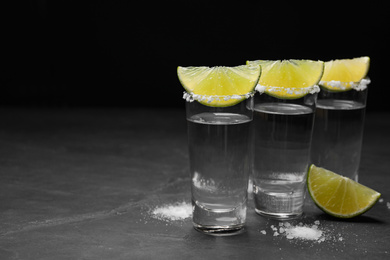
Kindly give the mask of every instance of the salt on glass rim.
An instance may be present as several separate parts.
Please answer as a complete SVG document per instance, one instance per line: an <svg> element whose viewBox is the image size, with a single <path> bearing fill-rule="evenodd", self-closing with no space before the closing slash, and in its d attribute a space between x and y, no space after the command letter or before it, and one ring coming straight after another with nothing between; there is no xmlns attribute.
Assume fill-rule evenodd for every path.
<svg viewBox="0 0 390 260"><path fill-rule="evenodd" d="M364 78L366 79L363 79L359 82L344 82L332 80L333 81L320 81L320 85L324 85L325 83L330 86L341 90L345 90L347 88L342 84L350 84L353 90L354 89L357 91L362 91L366 89L367 87L371 82L372 81L368 78Z"/></svg>
<svg viewBox="0 0 390 260"><path fill-rule="evenodd" d="M276 92L286 89L287 93L290 94L302 95L303 94L312 94L317 93L321 90L320 89L318 85L314 85L309 87L301 88L287 88L281 87L267 86L263 86L259 84L258 84L255 89L255 90L261 94L263 94L267 89L267 92Z"/></svg>
<svg viewBox="0 0 390 260"><path fill-rule="evenodd" d="M243 99L243 98L247 99L253 96L255 92L250 92L246 94L240 95L200 95L192 93L189 93L185 91L183 93L183 100L184 98L187 102L200 101L207 101L207 103L211 103L213 101L227 101L231 99Z"/></svg>

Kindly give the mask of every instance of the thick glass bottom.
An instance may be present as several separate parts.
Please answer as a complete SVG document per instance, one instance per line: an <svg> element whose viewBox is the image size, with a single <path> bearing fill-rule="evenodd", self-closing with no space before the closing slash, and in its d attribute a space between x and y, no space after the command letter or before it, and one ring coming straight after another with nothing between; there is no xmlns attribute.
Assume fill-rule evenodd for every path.
<svg viewBox="0 0 390 260"><path fill-rule="evenodd" d="M291 219L300 217L303 213L304 199L306 193L298 189L298 191L294 192L287 193L283 192L279 193L275 192L265 192L258 190L254 195L255 206L255 210L258 214L269 218L282 219Z"/></svg>
<svg viewBox="0 0 390 260"><path fill-rule="evenodd" d="M230 236L237 235L243 233L245 229L244 225L224 226L202 226L195 223L193 223L194 229L204 234L215 236Z"/></svg>
<svg viewBox="0 0 390 260"><path fill-rule="evenodd" d="M298 218L302 216L303 212L297 213L272 213L263 211L256 209L255 208L255 212L260 215L265 217L270 218L284 220L294 219Z"/></svg>

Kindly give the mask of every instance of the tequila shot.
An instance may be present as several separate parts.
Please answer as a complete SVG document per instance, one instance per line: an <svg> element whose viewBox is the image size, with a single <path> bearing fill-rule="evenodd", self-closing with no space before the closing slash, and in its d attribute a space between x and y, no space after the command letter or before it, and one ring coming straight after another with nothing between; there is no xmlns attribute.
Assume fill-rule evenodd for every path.
<svg viewBox="0 0 390 260"><path fill-rule="evenodd" d="M253 187L255 207L256 212L261 215L269 217L285 219L299 217L303 212L303 208L305 196L306 178L309 165L312 132L314 119L315 102L317 94L309 94L302 98L293 100L280 99L269 96L266 94L256 94L254 106L254 150Z"/></svg>
<svg viewBox="0 0 390 260"><path fill-rule="evenodd" d="M332 92L322 86L318 97L313 135L312 150L311 158L312 163L319 166L340 174L353 180L358 181L358 175L362 144L367 94L367 87L338 92ZM360 86L369 84L369 80L364 79Z"/></svg>
<svg viewBox="0 0 390 260"><path fill-rule="evenodd" d="M207 234L218 235L229 235L241 232L245 224L247 205L247 192L252 153L250 144L253 98L249 99L230 107L209 107L196 102L186 102L191 180L191 184L193 211L193 224L196 229Z"/></svg>

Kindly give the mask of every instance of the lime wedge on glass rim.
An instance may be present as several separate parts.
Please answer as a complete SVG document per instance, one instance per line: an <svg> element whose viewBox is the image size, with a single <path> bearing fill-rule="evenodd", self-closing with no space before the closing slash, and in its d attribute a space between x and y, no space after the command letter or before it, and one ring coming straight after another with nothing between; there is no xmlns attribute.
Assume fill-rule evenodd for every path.
<svg viewBox="0 0 390 260"><path fill-rule="evenodd" d="M317 167L315 165L311 165L308 172L307 181L307 185L309 193L315 204L326 213L339 218L351 218L362 214L370 209L378 200L381 194L372 189L345 177L323 168Z"/></svg>
<svg viewBox="0 0 390 260"><path fill-rule="evenodd" d="M366 77L369 69L370 61L370 57L359 57L361 58L346 59L332 60L325 63L325 68L324 73L320 82L320 85L324 88L330 91L336 92L347 91L358 87L360 82ZM365 80L368 82L363 82L367 85L369 82L369 80Z"/></svg>
<svg viewBox="0 0 390 260"><path fill-rule="evenodd" d="M217 67L178 67L177 70L178 77L182 85L191 98L196 100L202 104L207 106L218 107L223 107L232 106L247 98L250 93L254 92L256 86L259 80L261 73L261 68L257 65L240 65L242 66L230 67L219 66Z"/></svg>
<svg viewBox="0 0 390 260"><path fill-rule="evenodd" d="M300 60L290 59L292 60L278 60L274 61L270 60L263 60L247 61L247 64L252 65L260 65L262 68L262 74L256 89L260 92L264 92L271 96L282 99L297 99L302 97L309 93L318 92L319 90L318 84L322 76L324 68L324 64L322 61Z"/></svg>

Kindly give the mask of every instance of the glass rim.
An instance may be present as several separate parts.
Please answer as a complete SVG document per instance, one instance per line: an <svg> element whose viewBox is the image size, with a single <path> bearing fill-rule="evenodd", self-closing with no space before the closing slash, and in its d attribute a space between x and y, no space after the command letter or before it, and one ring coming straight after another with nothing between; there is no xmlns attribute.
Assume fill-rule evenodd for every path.
<svg viewBox="0 0 390 260"><path fill-rule="evenodd" d="M240 100L248 99L251 97L253 97L256 92L255 90L244 94L222 95L202 95L191 93L190 93L186 91L183 92L183 100L184 98L187 102L200 101L206 101L209 103L216 100L217 101L227 101L231 99L235 99Z"/></svg>
<svg viewBox="0 0 390 260"><path fill-rule="evenodd" d="M320 92L320 88L319 85L314 85L306 87L299 88L295 87L283 87L269 86L265 86L258 84L255 89L255 90L261 94L266 93L278 92L284 90L286 90L288 94L295 94L300 95L305 94L314 94Z"/></svg>
<svg viewBox="0 0 390 260"><path fill-rule="evenodd" d="M323 86L325 83L332 87L332 88L340 90L346 90L347 88L345 85L349 84L351 87L351 89L356 89L354 90L360 91L365 90L371 82L370 78L367 77L357 82L352 82L354 81L349 82L345 82L333 80L329 81L320 81L318 85Z"/></svg>

